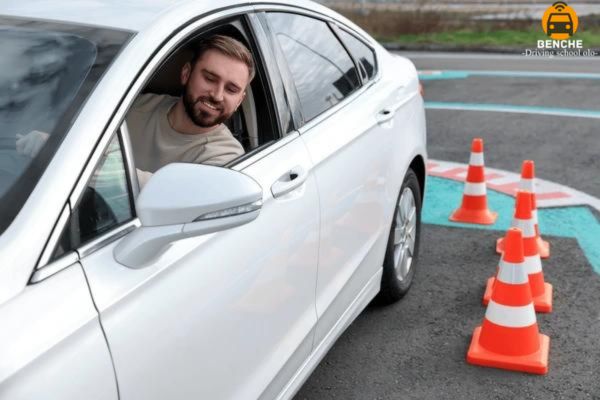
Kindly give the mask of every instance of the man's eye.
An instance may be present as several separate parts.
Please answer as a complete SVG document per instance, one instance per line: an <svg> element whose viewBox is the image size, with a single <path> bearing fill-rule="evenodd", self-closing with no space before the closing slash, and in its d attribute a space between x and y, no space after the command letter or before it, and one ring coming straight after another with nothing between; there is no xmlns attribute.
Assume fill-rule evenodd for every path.
<svg viewBox="0 0 600 400"><path fill-rule="evenodd" d="M215 82L216 80L215 78L210 76L206 76L205 79L210 82Z"/></svg>
<svg viewBox="0 0 600 400"><path fill-rule="evenodd" d="M238 93L240 91L236 88L228 88L226 89L229 93L234 94Z"/></svg>

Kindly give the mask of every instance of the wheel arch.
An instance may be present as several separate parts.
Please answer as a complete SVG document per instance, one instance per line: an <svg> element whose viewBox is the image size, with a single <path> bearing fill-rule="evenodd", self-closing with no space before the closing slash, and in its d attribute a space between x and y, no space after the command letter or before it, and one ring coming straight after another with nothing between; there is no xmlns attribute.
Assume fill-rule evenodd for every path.
<svg viewBox="0 0 600 400"><path fill-rule="evenodd" d="M425 190L426 170L424 159L420 154L414 157L409 166L409 168L413 170L416 174L418 179L420 189L421 199L422 203L424 199Z"/></svg>

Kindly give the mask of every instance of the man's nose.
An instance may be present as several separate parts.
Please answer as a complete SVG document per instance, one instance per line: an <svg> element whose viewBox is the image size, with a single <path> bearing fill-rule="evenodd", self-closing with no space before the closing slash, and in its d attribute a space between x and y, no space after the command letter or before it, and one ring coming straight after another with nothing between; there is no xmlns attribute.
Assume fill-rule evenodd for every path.
<svg viewBox="0 0 600 400"><path fill-rule="evenodd" d="M224 87L225 86L219 85L215 85L215 87L213 87L212 94L213 99L218 102L219 102L223 101Z"/></svg>

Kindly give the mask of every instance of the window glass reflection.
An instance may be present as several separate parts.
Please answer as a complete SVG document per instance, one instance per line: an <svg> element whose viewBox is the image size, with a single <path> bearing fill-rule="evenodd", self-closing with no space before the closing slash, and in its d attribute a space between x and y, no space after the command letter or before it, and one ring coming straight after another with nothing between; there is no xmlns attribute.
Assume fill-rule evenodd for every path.
<svg viewBox="0 0 600 400"><path fill-rule="evenodd" d="M358 63L361 71L361 75L364 81L372 79L375 74L375 56L373 50L356 37L341 29L336 29L340 37Z"/></svg>
<svg viewBox="0 0 600 400"><path fill-rule="evenodd" d="M269 22L284 54L293 77L300 100L305 120L308 121L336 104L353 92L359 85L359 78L351 58L325 22L308 17L285 13L268 13Z"/></svg>

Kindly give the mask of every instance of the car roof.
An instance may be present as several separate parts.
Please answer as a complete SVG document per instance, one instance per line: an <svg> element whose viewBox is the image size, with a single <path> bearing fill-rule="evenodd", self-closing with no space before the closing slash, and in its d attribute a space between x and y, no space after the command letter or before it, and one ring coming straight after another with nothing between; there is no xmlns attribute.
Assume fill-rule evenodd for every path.
<svg viewBox="0 0 600 400"><path fill-rule="evenodd" d="M65 22L79 23L89 25L95 25L135 31L141 31L150 25L162 14L181 3L185 3L185 0L54 0L5 0L0 3L0 14L28 18L35 18ZM208 9L217 7L221 1L202 1Z"/></svg>
<svg viewBox="0 0 600 400"><path fill-rule="evenodd" d="M0 15L49 20L115 28L139 32L148 29L155 23L171 12L177 12L177 8L186 9L192 2L199 14L221 8L225 8L235 5L249 5L262 2L258 0L120 0L1 0L0 5ZM316 3L305 0L282 0L268 3L287 4L309 8L328 13L327 9Z"/></svg>

